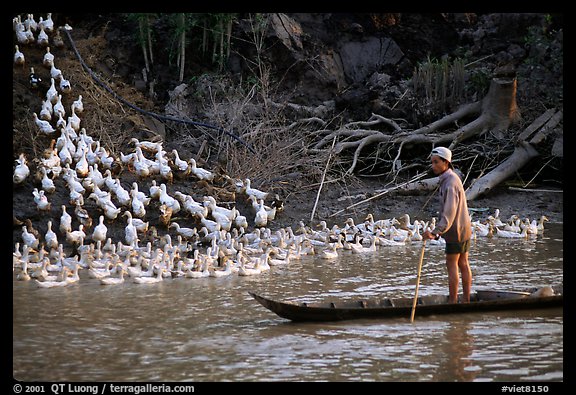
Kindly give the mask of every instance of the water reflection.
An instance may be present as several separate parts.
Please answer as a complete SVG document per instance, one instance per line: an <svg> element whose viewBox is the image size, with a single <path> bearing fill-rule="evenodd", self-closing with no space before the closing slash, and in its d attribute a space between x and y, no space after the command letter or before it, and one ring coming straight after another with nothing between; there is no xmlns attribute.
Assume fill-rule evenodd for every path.
<svg viewBox="0 0 576 395"><path fill-rule="evenodd" d="M476 377L477 371L477 367L471 359L474 348L474 338L469 332L472 327L471 323L467 321L453 320L449 324L439 345L438 353L443 356L438 366L438 369L434 376L434 381L473 381Z"/></svg>

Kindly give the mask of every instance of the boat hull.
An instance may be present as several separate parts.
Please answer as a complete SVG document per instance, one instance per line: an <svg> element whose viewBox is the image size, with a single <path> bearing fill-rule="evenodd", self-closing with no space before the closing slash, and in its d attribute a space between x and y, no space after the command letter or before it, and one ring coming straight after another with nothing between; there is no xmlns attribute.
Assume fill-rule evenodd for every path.
<svg viewBox="0 0 576 395"><path fill-rule="evenodd" d="M335 321L357 319L377 319L399 317L410 317L413 302L413 298L406 298L371 300L361 300L349 302L317 303L313 304L275 301L249 291L252 297L262 305L279 316L296 322L313 321ZM416 307L416 316L423 316L445 314L453 314L505 310L520 310L559 307L563 307L563 295L558 295L543 297L532 297L522 292L494 291L487 294L490 296L482 295L486 299L481 299L476 293L472 295L470 303L447 303L447 296L426 296L418 298L418 303Z"/></svg>

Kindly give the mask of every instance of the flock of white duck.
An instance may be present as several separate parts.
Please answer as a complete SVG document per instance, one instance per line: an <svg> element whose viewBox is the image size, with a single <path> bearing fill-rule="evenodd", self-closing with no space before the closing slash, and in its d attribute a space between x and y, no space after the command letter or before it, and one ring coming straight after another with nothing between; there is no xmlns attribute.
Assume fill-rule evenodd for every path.
<svg viewBox="0 0 576 395"><path fill-rule="evenodd" d="M381 247L396 247L421 242L423 230L435 228L435 218L428 222L410 219L407 214L397 218L375 220L370 213L363 223L355 224L351 217L342 226L334 225L330 228L322 220L316 230L301 222L296 230L287 227L272 231L268 226L282 206L264 204L271 194L252 188L250 179L236 180L224 176L235 188L237 194L251 202L253 230L249 231L249 221L236 207L228 208L220 205L212 195L197 199L181 191L169 192L167 188L175 177L210 183L214 181L215 173L197 166L194 158L182 159L176 149L166 153L161 142L143 141L133 138L134 151L117 157L111 154L82 128L80 116L84 110L81 94L72 104L68 113L61 102L61 96L72 91L62 85L62 72L51 72L51 83L39 115L33 115L39 134L51 136L52 142L45 156L36 162L38 179L32 193L36 209L50 214L51 206L49 196L57 190L53 179L61 177L68 189L70 208L65 204L60 206L61 214L57 222L47 215L47 231L43 236L29 224L22 225L21 243L16 242L13 254L13 266L17 280L34 280L40 288L61 287L80 281L79 270L87 270L88 276L104 285L122 284L128 276L136 284L157 283L167 277L192 279L233 275L248 276L262 274L277 265L285 265L306 255L314 255L321 259L333 259L347 249L354 254L372 253ZM498 210L486 220L471 222L474 237L528 238L541 234L546 217L542 216L539 221L519 218L515 214L502 223ZM49 49L49 40L22 38L30 32L53 34L58 30L48 23L50 15L35 26L30 13L24 23L15 17L14 27L19 43L24 46L33 43L46 47L46 54L50 60L43 63L44 67L54 70L54 59ZM143 245L142 241L150 230L148 208L153 201L158 203L161 214L159 219L176 237L154 233L152 238ZM144 190L135 182L126 190L118 177L113 176L114 165L119 163L136 175L139 180L152 178L151 186ZM26 156L20 153L13 172L13 185L21 184L31 175ZM107 224L126 220L123 239L114 241L108 235ZM84 207L85 198L93 200L100 211L96 222ZM194 226L182 226L171 216L177 213L179 219L189 220ZM73 246L75 253L65 254L63 240ZM442 239L428 244L444 244ZM15 54L15 66L20 64Z"/></svg>

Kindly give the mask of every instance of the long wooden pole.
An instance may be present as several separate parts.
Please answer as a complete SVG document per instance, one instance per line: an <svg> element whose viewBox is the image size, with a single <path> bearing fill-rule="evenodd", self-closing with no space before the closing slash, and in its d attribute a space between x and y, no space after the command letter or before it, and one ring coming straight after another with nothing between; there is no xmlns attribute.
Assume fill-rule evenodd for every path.
<svg viewBox="0 0 576 395"><path fill-rule="evenodd" d="M418 267L417 278L416 288L411 313L411 317L410 321L411 323L414 321L415 311L417 303L419 287L420 281L421 271L424 255L426 243L426 239L424 239L422 246L420 258Z"/></svg>
<svg viewBox="0 0 576 395"><path fill-rule="evenodd" d="M385 194L400 188L409 184L427 175L427 171L422 173L418 174L408 181L391 188L383 191L379 193L368 198L353 204L330 215L329 218L341 213L342 212L347 210L356 206L372 200L384 195Z"/></svg>
<svg viewBox="0 0 576 395"><path fill-rule="evenodd" d="M322 175L321 183L320 184L317 194L315 203L311 214L310 221L313 221L314 216L319 199L320 194L324 183L326 173L328 169L329 165L336 139L335 135L333 141L332 145L327 161L326 166Z"/></svg>

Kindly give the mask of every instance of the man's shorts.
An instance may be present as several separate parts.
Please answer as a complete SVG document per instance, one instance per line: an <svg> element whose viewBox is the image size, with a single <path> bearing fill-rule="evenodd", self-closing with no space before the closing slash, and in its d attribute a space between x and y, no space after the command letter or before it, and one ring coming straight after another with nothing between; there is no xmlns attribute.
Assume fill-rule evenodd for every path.
<svg viewBox="0 0 576 395"><path fill-rule="evenodd" d="M464 253L469 251L470 247L470 240L466 240L468 241L452 243L447 242L445 248L445 253L448 254L459 254Z"/></svg>

